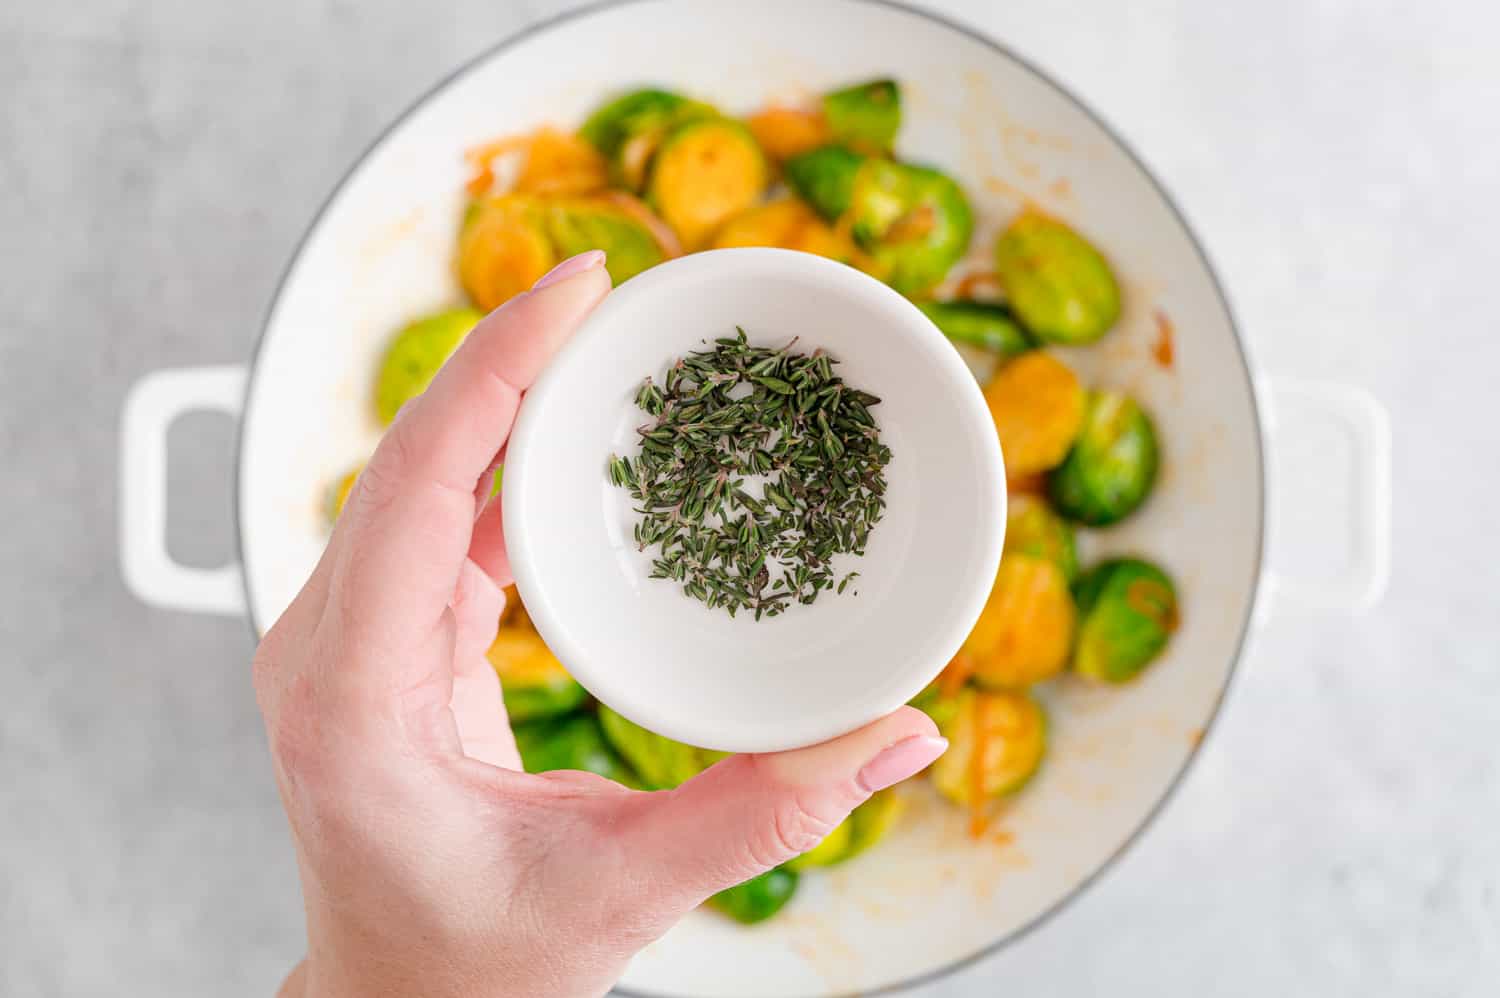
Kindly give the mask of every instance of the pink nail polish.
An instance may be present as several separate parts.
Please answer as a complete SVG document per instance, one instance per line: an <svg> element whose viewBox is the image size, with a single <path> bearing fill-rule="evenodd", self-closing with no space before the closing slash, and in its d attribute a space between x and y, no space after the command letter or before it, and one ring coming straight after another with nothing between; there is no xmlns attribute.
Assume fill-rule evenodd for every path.
<svg viewBox="0 0 1500 998"><path fill-rule="evenodd" d="M949 743L945 738L919 735L914 735L885 748L863 767L856 780L864 790L873 793L891 786L916 774L936 760L947 748Z"/></svg>
<svg viewBox="0 0 1500 998"><path fill-rule="evenodd" d="M534 284L533 290L541 289L604 264L606 256L604 251L595 249L580 253L559 263Z"/></svg>

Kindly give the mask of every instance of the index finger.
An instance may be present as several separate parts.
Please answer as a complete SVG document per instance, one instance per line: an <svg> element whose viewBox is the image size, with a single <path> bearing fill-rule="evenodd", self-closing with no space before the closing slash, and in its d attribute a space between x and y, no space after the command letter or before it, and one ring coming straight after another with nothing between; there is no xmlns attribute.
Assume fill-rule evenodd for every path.
<svg viewBox="0 0 1500 998"><path fill-rule="evenodd" d="M474 526L474 489L508 436L523 394L611 287L602 252L594 251L567 260L530 291L506 303L479 323L422 394L402 411L362 474L358 489L341 521L340 599L373 627L430 625L450 602ZM387 642L408 635L384 634Z"/></svg>

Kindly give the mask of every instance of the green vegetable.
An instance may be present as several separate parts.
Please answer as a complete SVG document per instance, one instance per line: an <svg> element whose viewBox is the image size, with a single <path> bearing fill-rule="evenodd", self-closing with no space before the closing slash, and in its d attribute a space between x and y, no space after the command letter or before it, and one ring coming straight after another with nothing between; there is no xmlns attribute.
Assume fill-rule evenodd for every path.
<svg viewBox="0 0 1500 998"><path fill-rule="evenodd" d="M972 211L962 190L950 177L935 169L863 155L841 146L828 146L790 159L785 166L788 183L826 219L847 218L854 238L872 255L877 272L893 287L911 296L922 293L941 280L966 249L973 229Z"/></svg>
<svg viewBox="0 0 1500 998"><path fill-rule="evenodd" d="M517 725L515 729L516 742L525 771L535 773L559 770L575 770L591 772L628 786L637 786L635 776L604 739L598 720L590 714L575 714L565 717Z"/></svg>
<svg viewBox="0 0 1500 998"><path fill-rule="evenodd" d="M951 722L957 711L959 700L957 695L944 695L942 688L942 679L940 676L909 702L910 705L926 713L940 729Z"/></svg>
<svg viewBox="0 0 1500 998"><path fill-rule="evenodd" d="M1042 501L1024 496L1014 496L1011 501L1004 544L1004 552L1025 554L1051 561L1061 569L1067 582L1071 584L1077 578L1079 566L1076 551L1075 533L1071 525L1058 516Z"/></svg>
<svg viewBox="0 0 1500 998"><path fill-rule="evenodd" d="M1113 683L1129 681L1163 652L1179 621L1175 587L1165 572L1149 562L1131 557L1104 561L1086 573L1077 585L1076 595L1081 614L1072 667L1082 676Z"/></svg>
<svg viewBox="0 0 1500 998"><path fill-rule="evenodd" d="M851 820L847 818L838 825L813 849L794 858L785 865L788 870L800 872L813 868L831 866L840 862L846 857L852 836Z"/></svg>
<svg viewBox="0 0 1500 998"><path fill-rule="evenodd" d="M644 186L651 160L662 141L672 128L685 121L714 114L713 107L665 90L647 88L625 94L608 102L593 112L580 129L579 135L601 152L609 162L618 182L628 189L639 192Z"/></svg>
<svg viewBox="0 0 1500 998"><path fill-rule="evenodd" d="M822 98L822 110L831 137L836 142L847 143L876 152L886 152L891 149L901 123L901 97L899 85L891 79L880 79L829 92Z"/></svg>
<svg viewBox="0 0 1500 998"><path fill-rule="evenodd" d="M796 872L785 867L778 867L734 887L720 892L708 900L711 905L742 924L754 924L765 920L778 912L790 900L796 889L799 877Z"/></svg>
<svg viewBox="0 0 1500 998"><path fill-rule="evenodd" d="M1099 391L1089 393L1082 428L1065 460L1046 477L1047 493L1055 509L1064 516L1095 527L1116 523L1137 509L1148 496L1157 476L1159 460L1157 439L1151 419L1133 399L1121 392Z"/></svg>
<svg viewBox="0 0 1500 998"><path fill-rule="evenodd" d="M983 798L1006 796L1020 791L1037 772L1046 750L1047 732L1046 716L1039 702L1026 691L1000 692L981 692L965 689L953 718L942 730L951 743L949 749L932 766L933 785L945 796L958 803L973 804L976 791Z"/></svg>
<svg viewBox="0 0 1500 998"><path fill-rule="evenodd" d="M474 309L458 307L414 322L402 329L391 341L381 361L375 382L374 407L381 425L389 425L404 404L424 392L439 369L482 316Z"/></svg>
<svg viewBox="0 0 1500 998"><path fill-rule="evenodd" d="M606 265L614 286L663 261L665 254L651 231L616 204L601 199L561 201L548 206L547 229L559 257L564 259L591 249L603 249L606 253Z"/></svg>
<svg viewBox="0 0 1500 998"><path fill-rule="evenodd" d="M1008 307L1000 304L963 300L941 302L927 301L915 303L950 340L986 349L998 353L1003 360L1034 348L1034 344Z"/></svg>
<svg viewBox="0 0 1500 998"><path fill-rule="evenodd" d="M1041 342L1063 345L1082 345L1098 340L1115 322L1121 311L1120 290L1106 259L1085 239L1065 224L1033 210L1024 211L1000 236L995 247L996 271L1009 303L1027 330Z"/></svg>
<svg viewBox="0 0 1500 998"><path fill-rule="evenodd" d="M572 712L587 700L587 692L571 676L535 632L528 627L507 626L500 629L486 654L501 682L503 698L509 719L515 724Z"/></svg>
<svg viewBox="0 0 1500 998"><path fill-rule="evenodd" d="M757 203L770 181L770 169L759 146L745 124L725 117L697 118L675 127L662 141L651 164L647 200L679 237L688 252L705 247L719 228Z"/></svg>
<svg viewBox="0 0 1500 998"><path fill-rule="evenodd" d="M599 709L599 721L604 734L609 743L639 776L642 787L649 790L671 789L690 779L727 755L721 752L689 746L642 728L602 704Z"/></svg>

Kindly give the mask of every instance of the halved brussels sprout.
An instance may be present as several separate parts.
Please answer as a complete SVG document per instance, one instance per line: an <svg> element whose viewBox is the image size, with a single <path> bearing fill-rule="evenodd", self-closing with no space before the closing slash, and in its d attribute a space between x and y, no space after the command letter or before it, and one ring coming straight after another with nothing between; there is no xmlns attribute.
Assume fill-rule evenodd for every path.
<svg viewBox="0 0 1500 998"><path fill-rule="evenodd" d="M892 790L887 789L879 792L860 805L842 822L829 833L818 846L786 863L785 868L801 872L812 868L833 866L848 861L871 847L883 837L894 824L900 809L900 799Z"/></svg>
<svg viewBox="0 0 1500 998"><path fill-rule="evenodd" d="M504 702L510 722L517 723L565 714L581 706L588 698L586 691L571 676L534 630L517 599L486 653L500 680Z"/></svg>
<svg viewBox="0 0 1500 998"><path fill-rule="evenodd" d="M798 250L845 262L853 261L859 252L850 239L829 226L804 202L795 198L783 198L755 207L731 220L720 230L714 241L715 248L751 246L767 246Z"/></svg>
<svg viewBox="0 0 1500 998"><path fill-rule="evenodd" d="M993 351L1005 359L1030 351L1034 345L1009 308L1003 304L963 300L943 301L923 301L915 303L950 340Z"/></svg>
<svg viewBox="0 0 1500 998"><path fill-rule="evenodd" d="M599 709L599 718L602 729L611 746L620 754L638 775L643 788L650 790L672 789L726 757L727 753L689 746L642 728L602 704Z"/></svg>
<svg viewBox="0 0 1500 998"><path fill-rule="evenodd" d="M1116 523L1137 509L1151 492L1158 471L1159 455L1156 434L1150 416L1129 396L1118 392L1096 391L1088 394L1082 427L1066 459L1047 476L1047 494L1055 509L1064 516L1095 527Z"/></svg>
<svg viewBox="0 0 1500 998"><path fill-rule="evenodd" d="M488 312L530 287L559 261L546 229L544 203L537 198L525 195L508 194L476 200L469 206L459 237L457 265L460 282L471 299L483 311Z"/></svg>
<svg viewBox="0 0 1500 998"><path fill-rule="evenodd" d="M615 199L565 199L547 205L547 230L556 248L558 258L564 259L591 249L603 249L606 253L606 266L613 284L617 285L665 259L666 255L652 231Z"/></svg>
<svg viewBox="0 0 1500 998"><path fill-rule="evenodd" d="M1084 575L1077 587L1080 620L1073 658L1074 671L1090 678L1117 684L1132 679L1164 650L1179 621L1175 589L1169 576L1158 566L1137 558L1117 558L1100 563Z"/></svg>
<svg viewBox="0 0 1500 998"><path fill-rule="evenodd" d="M483 315L471 308L459 308L442 312L411 323L398 332L386 348L376 376L373 402L376 415L382 425L390 425L401 406L425 391L440 368Z"/></svg>
<svg viewBox="0 0 1500 998"><path fill-rule="evenodd" d="M960 694L957 712L943 731L951 746L931 767L934 787L950 800L971 806L986 799L1014 794L1024 787L1036 773L1047 750L1047 719L1041 704L1026 691L988 693L970 689Z"/></svg>
<svg viewBox="0 0 1500 998"><path fill-rule="evenodd" d="M799 878L798 873L783 866L776 868L712 896L708 904L742 924L753 924L766 920L783 908L795 893Z"/></svg>
<svg viewBox="0 0 1500 998"><path fill-rule="evenodd" d="M822 109L832 141L875 152L889 152L901 125L901 95L899 86L894 80L880 79L832 91L822 98Z"/></svg>
<svg viewBox="0 0 1500 998"><path fill-rule="evenodd" d="M329 491L326 510L328 520L330 524L336 521L341 513L346 503L359 474L365 466L361 463L348 471L336 481Z"/></svg>
<svg viewBox="0 0 1500 998"><path fill-rule="evenodd" d="M995 248L996 270L1010 305L1030 333L1043 342L1064 345L1082 345L1098 339L1116 322L1121 310L1120 289L1105 258L1084 238L1060 221L1028 208L1000 235Z"/></svg>
<svg viewBox="0 0 1500 998"><path fill-rule="evenodd" d="M569 716L515 725L515 739L524 769L530 774L559 770L574 770L591 772L627 786L636 786L635 776L604 739L597 718L588 714L574 714Z"/></svg>
<svg viewBox="0 0 1500 998"><path fill-rule="evenodd" d="M648 201L679 236L688 252L703 247L724 223L747 209L758 200L771 179L765 159L749 130L741 123L727 118L703 118L680 125L667 136L656 153L650 171Z"/></svg>
<svg viewBox="0 0 1500 998"><path fill-rule="evenodd" d="M980 617L964 643L960 655L975 681L988 688L1012 689L1026 686L1053 677L1065 667L1072 642L1076 615L1074 602L1063 570L1052 560L1019 553L1003 554L996 578Z"/></svg>
<svg viewBox="0 0 1500 998"><path fill-rule="evenodd" d="M745 121L757 142L769 158L780 162L827 145L831 140L827 121L822 112L803 108L768 107L750 116Z"/></svg>
<svg viewBox="0 0 1500 998"><path fill-rule="evenodd" d="M646 88L625 94L606 103L590 115L580 130L580 136L601 152L610 162L617 180L626 188L638 192L644 188L651 160L664 138L676 125L694 118L710 116L715 113L711 106L662 89Z"/></svg>
<svg viewBox="0 0 1500 998"><path fill-rule="evenodd" d="M1009 512L1004 544L1005 552L1035 556L1051 561L1061 569L1067 582L1072 585L1078 574L1075 533L1071 525L1053 512L1043 500L1030 496L1018 495L1010 498Z"/></svg>
<svg viewBox="0 0 1500 998"><path fill-rule="evenodd" d="M950 721L957 707L957 696L968 676L968 662L950 664L941 675L908 703L910 705L926 713L940 729ZM961 673L955 680L949 681L949 670L959 669Z"/></svg>
<svg viewBox="0 0 1500 998"><path fill-rule="evenodd" d="M1069 367L1047 352L1036 350L1025 353L1002 366L985 388L984 393L1000 441L1007 474L1016 477L1047 470L1063 462L1079 433L1084 421L1086 394L1078 379Z"/></svg>
<svg viewBox="0 0 1500 998"><path fill-rule="evenodd" d="M918 295L940 281L964 252L973 230L972 212L961 188L950 178L936 169L862 155L843 146L830 146L790 159L785 166L789 184L827 219L846 223L857 242L872 254L876 275L907 295Z"/></svg>

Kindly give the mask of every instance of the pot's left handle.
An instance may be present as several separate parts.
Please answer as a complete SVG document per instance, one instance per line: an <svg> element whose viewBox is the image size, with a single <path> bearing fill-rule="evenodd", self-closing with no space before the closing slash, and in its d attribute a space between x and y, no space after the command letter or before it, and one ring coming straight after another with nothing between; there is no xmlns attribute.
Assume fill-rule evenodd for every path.
<svg viewBox="0 0 1500 998"><path fill-rule="evenodd" d="M127 587L144 602L168 609L241 616L246 610L239 563L233 562L209 570L180 564L171 557L166 546L167 432L174 419L191 411L218 411L238 419L241 409L247 371L241 366L208 366L160 370L142 377L127 392L121 420L119 528L121 568Z"/></svg>

